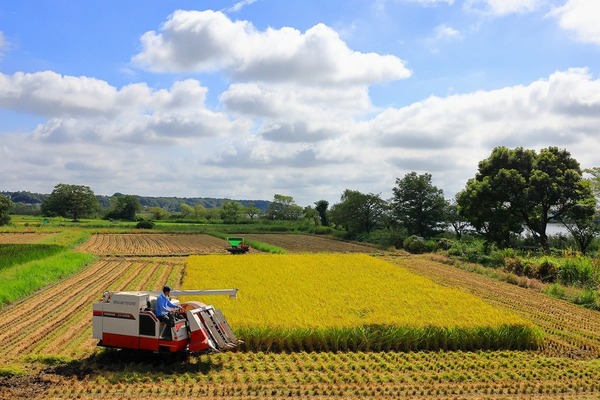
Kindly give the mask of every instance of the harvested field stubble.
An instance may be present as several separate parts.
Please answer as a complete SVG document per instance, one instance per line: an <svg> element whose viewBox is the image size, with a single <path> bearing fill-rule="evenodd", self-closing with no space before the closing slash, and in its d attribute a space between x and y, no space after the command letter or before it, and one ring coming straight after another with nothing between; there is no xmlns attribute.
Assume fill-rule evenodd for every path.
<svg viewBox="0 0 600 400"><path fill-rule="evenodd" d="M423 399L593 399L600 393L600 386L596 378L600 372L600 364L596 362L543 357L540 353L496 351L492 352L471 352L305 353L280 354L270 353L224 353L181 360L143 361L118 352L106 352L81 361L49 368L43 376L47 381L43 394L48 398L141 398L169 396L180 399L205 398L238 398L275 399L286 398L375 399L398 398ZM16 389L7 385L6 391Z"/></svg>
<svg viewBox="0 0 600 400"><path fill-rule="evenodd" d="M53 235L49 233L41 233L25 232L23 233L0 233L0 244L26 244L35 243L40 241Z"/></svg>
<svg viewBox="0 0 600 400"><path fill-rule="evenodd" d="M95 234L86 242L76 250L86 252L90 252L97 255L127 255L150 256L184 256L192 254L214 254L216 253L227 254L225 248L227 244L224 240L203 234L155 234L140 233L136 234Z"/></svg>

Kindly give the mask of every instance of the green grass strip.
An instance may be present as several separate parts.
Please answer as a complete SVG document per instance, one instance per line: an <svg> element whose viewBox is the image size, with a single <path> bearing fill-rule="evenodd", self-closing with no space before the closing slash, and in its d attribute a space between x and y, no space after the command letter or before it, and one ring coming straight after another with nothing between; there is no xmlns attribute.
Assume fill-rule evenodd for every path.
<svg viewBox="0 0 600 400"><path fill-rule="evenodd" d="M64 252L43 259L31 261L26 263L13 266L0 271L0 306L6 305L32 293L37 290L45 286L58 281L76 272L86 265L93 261L96 258L90 254L70 252Z"/></svg>
<svg viewBox="0 0 600 400"><path fill-rule="evenodd" d="M59 245L41 244L0 244L0 270L10 267L14 265L21 264L34 260L41 259L54 255L67 250L67 248Z"/></svg>

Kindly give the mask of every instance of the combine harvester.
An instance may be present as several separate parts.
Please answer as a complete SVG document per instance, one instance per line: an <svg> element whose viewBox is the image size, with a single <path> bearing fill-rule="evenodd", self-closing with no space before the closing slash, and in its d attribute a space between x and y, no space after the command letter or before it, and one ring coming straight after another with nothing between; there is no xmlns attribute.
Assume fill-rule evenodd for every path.
<svg viewBox="0 0 600 400"><path fill-rule="evenodd" d="M225 249L232 254L244 254L248 252L249 252L250 248L249 246L245 244L244 239L243 237L227 237L227 239L226 239L230 246Z"/></svg>
<svg viewBox="0 0 600 400"><path fill-rule="evenodd" d="M154 313L154 305L157 297L162 292L146 291L124 291L118 292L104 291L101 299L93 304L93 338L99 340L98 345L105 347L175 353L181 352L194 353L209 353L233 349L243 342L237 339L221 312L212 306L195 301L179 304L179 300L171 299L172 303L181 305L182 311L170 313L170 323L160 322ZM238 289L225 289L223 290L174 290L170 293L175 296L191 296L226 295L233 299L237 298Z"/></svg>

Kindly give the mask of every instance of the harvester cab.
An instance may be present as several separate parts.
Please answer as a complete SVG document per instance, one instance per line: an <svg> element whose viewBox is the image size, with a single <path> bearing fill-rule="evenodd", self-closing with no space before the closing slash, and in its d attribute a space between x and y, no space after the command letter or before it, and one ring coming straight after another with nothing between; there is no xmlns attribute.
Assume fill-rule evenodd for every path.
<svg viewBox="0 0 600 400"><path fill-rule="evenodd" d="M227 237L227 242L229 243L229 247L226 247L226 250L232 254L244 254L250 251L250 246L246 245L243 237Z"/></svg>
<svg viewBox="0 0 600 400"><path fill-rule="evenodd" d="M236 337L221 311L212 306L196 301L181 303L175 299L170 300L175 304L181 305L182 311L170 314L169 323L160 322L154 313L154 304L160 292L148 291L123 291L117 292L105 291L101 299L93 304L93 338L99 340L98 345L105 347L175 353L177 352L202 353L215 352L233 349L242 343ZM170 295L181 296L226 295L233 299L237 298L238 289L227 289L223 290L173 290Z"/></svg>

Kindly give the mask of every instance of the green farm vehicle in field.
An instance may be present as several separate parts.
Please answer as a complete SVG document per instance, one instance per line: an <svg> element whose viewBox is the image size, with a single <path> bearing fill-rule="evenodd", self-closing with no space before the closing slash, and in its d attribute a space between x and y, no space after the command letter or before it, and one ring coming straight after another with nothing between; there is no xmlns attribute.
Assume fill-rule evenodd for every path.
<svg viewBox="0 0 600 400"><path fill-rule="evenodd" d="M227 237L227 239L226 239L230 246L225 249L232 254L244 254L248 252L249 252L250 248L249 246L245 244L244 239L243 237Z"/></svg>

